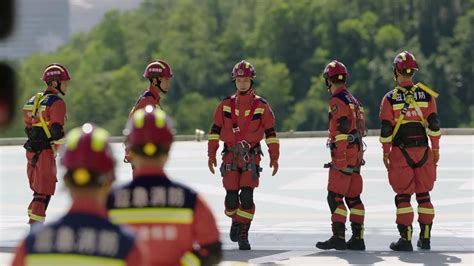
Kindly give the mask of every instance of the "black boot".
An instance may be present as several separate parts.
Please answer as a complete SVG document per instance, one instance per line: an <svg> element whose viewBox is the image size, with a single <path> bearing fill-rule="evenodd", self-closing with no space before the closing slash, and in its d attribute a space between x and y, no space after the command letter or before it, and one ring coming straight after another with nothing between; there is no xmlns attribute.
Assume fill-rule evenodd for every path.
<svg viewBox="0 0 474 266"><path fill-rule="evenodd" d="M420 227L421 229L419 239L416 246L424 250L430 250L431 248L430 244L431 232L432 224L421 224L420 222Z"/></svg>
<svg viewBox="0 0 474 266"><path fill-rule="evenodd" d="M239 246L239 250L251 250L251 248L250 244L248 240L248 234L250 227L251 223L250 222L248 223L244 223L240 224L238 244Z"/></svg>
<svg viewBox="0 0 474 266"><path fill-rule="evenodd" d="M239 239L240 228L240 224L238 222L232 221L232 223L230 229L230 233L229 235L232 242L237 242Z"/></svg>
<svg viewBox="0 0 474 266"><path fill-rule="evenodd" d="M364 228L363 224L353 223L351 223L352 235L352 237L347 241L346 246L347 244L347 249L352 250L364 250L366 249L364 240L363 236L364 232Z"/></svg>
<svg viewBox="0 0 474 266"><path fill-rule="evenodd" d="M397 226L400 233L400 239L396 242L392 242L390 245L390 249L394 250L395 251L413 251L413 247L411 242L412 232L412 227L410 224L409 226L398 224Z"/></svg>
<svg viewBox="0 0 474 266"><path fill-rule="evenodd" d="M348 247L346 247L345 236L345 225L346 224L337 222L332 224L332 227L333 235L331 238L324 242L317 242L316 247L320 249L327 250L333 249L340 250L344 250Z"/></svg>

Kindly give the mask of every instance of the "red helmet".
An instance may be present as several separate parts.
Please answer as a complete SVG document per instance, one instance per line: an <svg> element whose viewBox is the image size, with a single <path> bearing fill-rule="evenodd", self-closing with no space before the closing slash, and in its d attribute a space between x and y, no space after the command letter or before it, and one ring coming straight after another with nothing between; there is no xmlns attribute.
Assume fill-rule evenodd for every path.
<svg viewBox="0 0 474 266"><path fill-rule="evenodd" d="M238 77L249 77L252 79L256 78L256 72L254 66L250 63L247 61L243 60L239 62L233 67L232 74L232 80L234 80Z"/></svg>
<svg viewBox="0 0 474 266"><path fill-rule="evenodd" d="M173 132L171 118L163 111L157 108L155 109L150 105L142 109L137 110L129 120L124 133L126 137L126 143L131 149L134 152L145 156L152 157L168 152L173 141Z"/></svg>
<svg viewBox="0 0 474 266"><path fill-rule="evenodd" d="M412 70L418 70L418 65L414 55L407 51L404 51L400 53L394 58L393 65L394 70L396 70L401 73L404 73L408 74L412 73Z"/></svg>
<svg viewBox="0 0 474 266"><path fill-rule="evenodd" d="M167 78L171 78L173 75L172 70L169 64L162 60L154 60L147 65L145 70L142 76L148 79L158 77Z"/></svg>
<svg viewBox="0 0 474 266"><path fill-rule="evenodd" d="M70 131L66 138L66 145L62 151L61 164L67 169L74 184L81 186L92 183L101 184L107 179L100 179L103 174L111 172L114 168L115 162L109 142L109 133L104 129L95 126L89 123L85 123L81 128L76 128Z"/></svg>
<svg viewBox="0 0 474 266"><path fill-rule="evenodd" d="M333 61L326 65L326 66L323 73L323 77L326 79L332 78L333 77L338 76L338 80L339 79L344 81L346 76L349 76L349 72L344 64L336 60L333 60Z"/></svg>
<svg viewBox="0 0 474 266"><path fill-rule="evenodd" d="M71 79L68 71L67 68L62 65L57 63L53 63L53 64L48 65L43 72L42 77L41 79L46 82L49 82L54 80L58 80L62 81L66 80L66 81Z"/></svg>

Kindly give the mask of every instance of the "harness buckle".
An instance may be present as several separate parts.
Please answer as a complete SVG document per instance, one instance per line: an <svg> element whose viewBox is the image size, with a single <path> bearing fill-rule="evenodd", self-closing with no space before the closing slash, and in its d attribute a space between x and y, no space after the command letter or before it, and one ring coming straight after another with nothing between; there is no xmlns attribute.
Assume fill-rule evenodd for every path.
<svg viewBox="0 0 474 266"><path fill-rule="evenodd" d="M236 126L238 127L233 127L232 129L233 133L240 132L240 127Z"/></svg>
<svg viewBox="0 0 474 266"><path fill-rule="evenodd" d="M245 140L240 141L239 143L242 147L242 148L250 150L251 146L250 143L249 143Z"/></svg>

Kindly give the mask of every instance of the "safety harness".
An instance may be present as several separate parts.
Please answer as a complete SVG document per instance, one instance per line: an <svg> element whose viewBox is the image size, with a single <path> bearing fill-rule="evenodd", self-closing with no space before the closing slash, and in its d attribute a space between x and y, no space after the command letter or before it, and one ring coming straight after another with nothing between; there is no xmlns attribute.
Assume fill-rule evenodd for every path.
<svg viewBox="0 0 474 266"><path fill-rule="evenodd" d="M42 103L48 98L49 94L45 94L44 92L39 92L35 96L31 113L31 118L33 119L36 117L38 117L40 121L39 125L43 131L46 136L46 140L40 140L36 139L29 134L28 139L24 146L27 150L35 153L32 159L31 163L34 167L36 164L42 151L46 149L52 149L54 156L56 156L56 150L54 145L55 143L52 139L52 135L43 116ZM36 145L32 142L38 142L38 141L41 143ZM36 126L36 124L32 126Z"/></svg>
<svg viewBox="0 0 474 266"><path fill-rule="evenodd" d="M401 111L400 115L397 120L395 127L392 134L393 138L393 142L394 146L398 146L406 160L407 164L413 169L418 168L424 165L428 159L428 155L429 149L428 142L426 134L424 140L412 140L408 142L404 141L401 137L397 138L397 134L402 124L410 106L414 107L418 116L420 117L421 123L426 132L428 125L419 106L414 98L414 93L417 88L421 89L432 96L436 98L438 94L422 83L418 83L409 89L397 86L394 91L392 99L396 99L400 90L405 96L405 101ZM419 147L422 146L426 147L422 158L417 162L414 161L407 152L406 148L413 147Z"/></svg>
<svg viewBox="0 0 474 266"><path fill-rule="evenodd" d="M365 127L362 126L363 122L360 118L362 112L360 103L349 93L347 94L352 102L348 104L350 108L353 113L353 117L355 117L356 123L356 129L347 134L347 142L352 145L358 145L357 165L353 166L349 166L348 168L344 169L339 169L334 165L331 162L324 164L324 168L333 168L340 171L345 174L350 175L353 173L357 173L360 174L361 166L365 165L365 161L359 158L359 154L362 149L362 154L365 150L366 145L362 138L366 136ZM328 145L332 152L336 147L335 143L330 143L330 140L328 139Z"/></svg>
<svg viewBox="0 0 474 266"><path fill-rule="evenodd" d="M255 96L252 102L250 111L241 129L239 126L236 112L237 97L234 95L230 98L231 118L233 126L232 131L235 137L236 145L232 147L225 146L222 154L223 156L230 152L232 153L232 163L228 164L222 163L221 168L221 173L223 177L225 171L252 171L254 180L258 178L262 168L256 165L255 155L263 155L261 148L259 144L253 147L245 140L246 134L247 136L249 126L254 114L259 101L261 97ZM238 170L238 157L240 156L242 160L242 168Z"/></svg>

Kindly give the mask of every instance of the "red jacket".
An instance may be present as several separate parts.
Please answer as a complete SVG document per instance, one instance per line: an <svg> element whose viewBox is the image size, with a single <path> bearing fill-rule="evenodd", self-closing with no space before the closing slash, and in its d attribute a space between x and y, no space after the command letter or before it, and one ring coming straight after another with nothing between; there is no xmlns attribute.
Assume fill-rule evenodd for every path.
<svg viewBox="0 0 474 266"><path fill-rule="evenodd" d="M430 140L432 148L439 149L439 141L441 133L437 116L436 98L415 85L411 81L398 86L386 94L383 98L381 104L379 117L382 123L380 141L383 145L384 153L389 153L393 144L392 142L395 138L414 139L422 139L428 136ZM421 113L417 112L415 105L410 104L407 112L403 119L400 128L394 137L393 132L404 105L406 97L404 92L408 90L412 90L414 99Z"/></svg>
<svg viewBox="0 0 474 266"><path fill-rule="evenodd" d="M279 141L276 136L276 132L274 128L275 124L275 117L271 108L267 101L250 91L248 95L236 95L228 97L222 100L216 109L214 114L213 125L209 134L208 153L208 157L215 157L219 146L219 140L223 141L228 147L234 147L237 143L236 137L233 131L233 124L231 112L232 100L235 104L235 114L237 118L239 128L245 131L245 125L250 118L248 117L253 103L256 102L256 108L250 121L246 132L241 131L242 137L253 147L257 145L265 136L271 161L277 161L279 157Z"/></svg>
<svg viewBox="0 0 474 266"><path fill-rule="evenodd" d="M123 261L127 266L145 266L145 254L137 244L134 237L129 233L109 222L106 209L93 201L85 198L80 200L76 200L68 213L57 221L38 228L31 233L26 238L17 249L11 266L23 266L28 265L27 261L31 263L35 261L44 263L40 265L79 265L83 262L95 263L95 265L100 265L105 262L110 263Z"/></svg>
<svg viewBox="0 0 474 266"><path fill-rule="evenodd" d="M184 259L188 260L203 259L221 252L221 246L219 232L214 218L210 209L200 196L193 190L181 184L174 182L167 178L162 168L136 168L133 181L114 190L108 202L109 212L113 222L129 225L133 228L140 240L144 242L149 254L149 261L147 265L180 265L180 261Z"/></svg>
<svg viewBox="0 0 474 266"><path fill-rule="evenodd" d="M30 98L24 106L23 109L23 118L28 132L30 132L33 127L37 127L42 131L40 119L39 115L40 111L46 123L49 130L52 131L52 125L56 124L62 127L64 126L66 118L66 106L64 100L56 94L58 93L53 90L49 88L44 91L42 95L38 96L36 95ZM34 106L34 104L36 97L41 97L40 102L41 110L37 110L36 115L32 117L32 113Z"/></svg>
<svg viewBox="0 0 474 266"><path fill-rule="evenodd" d="M341 86L334 91L330 99L329 105L329 133L330 143L336 146L338 153L344 154L349 143L348 141L349 135L357 132L362 136L365 132L365 117L364 110L360 102L349 92L345 86Z"/></svg>
<svg viewBox="0 0 474 266"><path fill-rule="evenodd" d="M142 109L146 107L148 105L152 105L152 106L157 108L161 108L160 104L160 100L161 98L159 92L155 89L150 86L149 88L142 93L132 109L131 110L129 114L129 118L131 117L136 110Z"/></svg>

